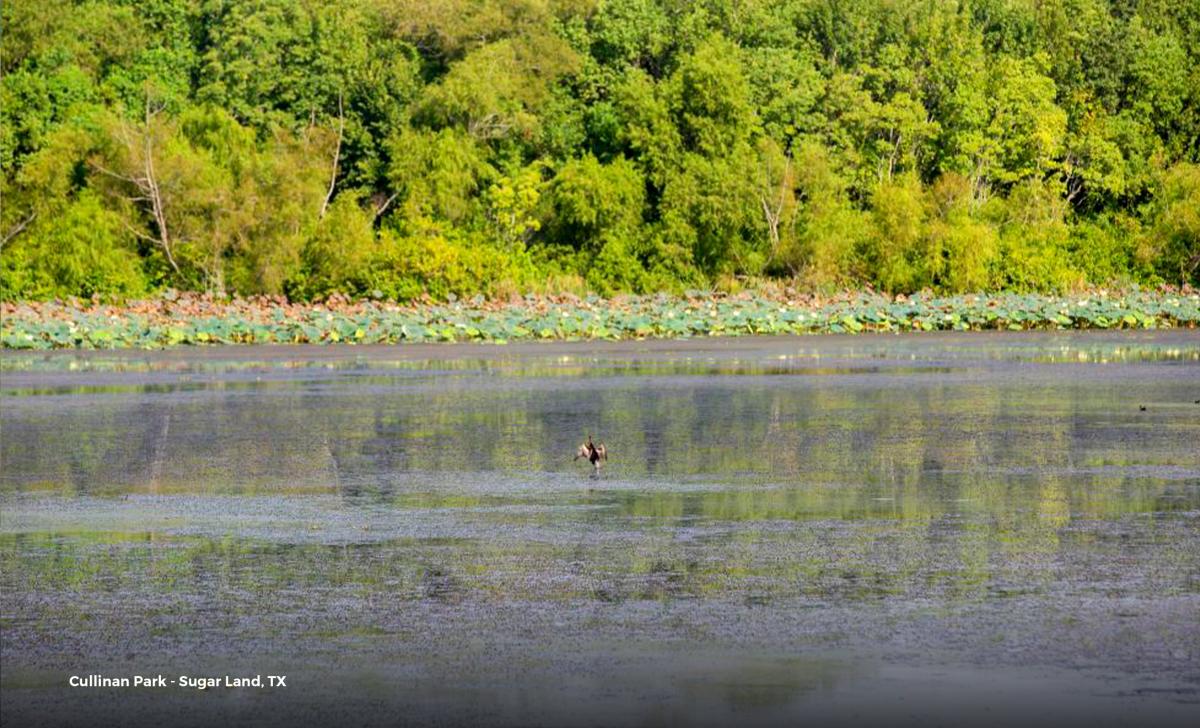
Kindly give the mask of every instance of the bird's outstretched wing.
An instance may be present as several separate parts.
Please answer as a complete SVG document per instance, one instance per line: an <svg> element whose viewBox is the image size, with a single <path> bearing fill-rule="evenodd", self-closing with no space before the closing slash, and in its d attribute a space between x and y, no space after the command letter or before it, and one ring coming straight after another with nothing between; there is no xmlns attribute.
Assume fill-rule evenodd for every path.
<svg viewBox="0 0 1200 728"><path fill-rule="evenodd" d="M597 455L603 460L607 461L607 452L604 443L599 443L595 448Z"/></svg>

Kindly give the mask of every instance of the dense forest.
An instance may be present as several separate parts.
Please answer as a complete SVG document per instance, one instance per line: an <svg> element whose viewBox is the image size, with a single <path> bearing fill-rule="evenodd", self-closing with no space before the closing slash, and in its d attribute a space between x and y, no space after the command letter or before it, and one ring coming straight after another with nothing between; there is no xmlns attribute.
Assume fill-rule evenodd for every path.
<svg viewBox="0 0 1200 728"><path fill-rule="evenodd" d="M882 291L1068 290L1088 284L1200 284L1200 3L1159 0L89 0L6 0L2 6L0 105L0 297L135 296L166 288L315 299L334 293L394 299L588 290L604 294L735 286L779 276L811 291L871 286Z"/></svg>

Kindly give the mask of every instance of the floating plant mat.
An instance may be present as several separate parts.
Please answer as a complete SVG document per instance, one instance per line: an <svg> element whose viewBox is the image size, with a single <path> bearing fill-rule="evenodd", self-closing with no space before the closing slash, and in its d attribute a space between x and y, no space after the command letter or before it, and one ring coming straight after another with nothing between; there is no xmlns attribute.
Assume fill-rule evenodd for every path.
<svg viewBox="0 0 1200 728"><path fill-rule="evenodd" d="M754 295L668 297L663 295L612 299L564 297L523 299L505 304L478 300L436 305L404 306L374 302L334 302L324 305L292 305L278 299L239 299L226 303L191 297L132 303L122 307L51 304L6 304L0 332L0 346L11 349L96 348L156 348L189 344L324 343L378 344L480 341L500 344L523 340L606 340L771 334L846 333L954 330L1151 329L1200 326L1200 294L1137 291L1118 295L1093 294L1065 297L1029 294L890 297L871 294L802 300Z"/></svg>

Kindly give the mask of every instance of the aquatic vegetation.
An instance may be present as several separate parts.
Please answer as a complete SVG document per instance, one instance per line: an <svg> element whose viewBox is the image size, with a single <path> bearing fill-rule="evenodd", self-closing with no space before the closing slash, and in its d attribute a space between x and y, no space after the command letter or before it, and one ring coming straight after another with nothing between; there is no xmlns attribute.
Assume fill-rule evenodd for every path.
<svg viewBox="0 0 1200 728"><path fill-rule="evenodd" d="M1188 291L1134 291L1121 294L1094 293L1067 297L1033 294L887 296L871 293L849 294L827 299L763 294L617 297L527 297L508 302L471 301L407 306L376 302L352 302L339 298L317 305L290 304L279 298L234 299L228 303L201 296L173 297L118 306L86 306L58 303L4 304L0 346L10 349L81 349L158 348L181 345L290 343L396 344L410 342L488 342L500 344L520 340L580 340L790 334L980 330L1193 328L1200 325L1200 295Z"/></svg>

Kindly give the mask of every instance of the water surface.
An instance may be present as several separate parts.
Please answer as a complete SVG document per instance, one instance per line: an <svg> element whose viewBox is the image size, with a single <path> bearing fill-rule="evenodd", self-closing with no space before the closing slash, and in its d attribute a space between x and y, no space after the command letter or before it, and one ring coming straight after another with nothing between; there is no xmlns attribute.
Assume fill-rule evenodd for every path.
<svg viewBox="0 0 1200 728"><path fill-rule="evenodd" d="M0 357L0 635L4 723L209 723L215 717L286 724L301 716L335 722L530 725L911 722L1191 724L1200 712L1200 340L1195 332L708 339L678 342L369 348L252 347L158 352L14 355ZM67 688L68 675L288 674L287 690L159 691ZM605 441L612 457L599 479L570 457L588 432Z"/></svg>

